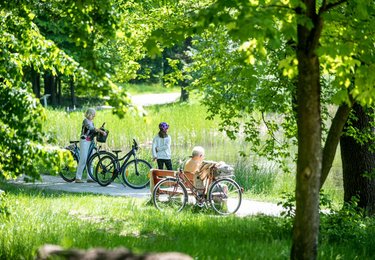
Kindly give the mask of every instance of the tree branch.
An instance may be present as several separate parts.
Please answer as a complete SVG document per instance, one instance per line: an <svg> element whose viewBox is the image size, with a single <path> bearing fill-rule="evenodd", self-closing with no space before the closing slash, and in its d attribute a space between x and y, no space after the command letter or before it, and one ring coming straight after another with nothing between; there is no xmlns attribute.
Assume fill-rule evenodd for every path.
<svg viewBox="0 0 375 260"><path fill-rule="evenodd" d="M262 116L262 120L267 128L270 135L271 135L272 139L276 141L279 145L280 143L276 138L273 131L269 126L267 121L266 120L264 115L264 111L261 112Z"/></svg>
<svg viewBox="0 0 375 260"><path fill-rule="evenodd" d="M347 0L340 0L334 3L331 3L327 4L326 0L324 0L323 4L322 5L322 6L319 11L319 15L320 15L325 12L330 10L331 9L344 3L346 3L349 1Z"/></svg>
<svg viewBox="0 0 375 260"><path fill-rule="evenodd" d="M322 171L320 182L320 187L321 189L328 175L333 163L334 158L336 153L337 147L339 143L343 128L346 122L350 112L352 105L344 104L340 105L333 119L323 150Z"/></svg>

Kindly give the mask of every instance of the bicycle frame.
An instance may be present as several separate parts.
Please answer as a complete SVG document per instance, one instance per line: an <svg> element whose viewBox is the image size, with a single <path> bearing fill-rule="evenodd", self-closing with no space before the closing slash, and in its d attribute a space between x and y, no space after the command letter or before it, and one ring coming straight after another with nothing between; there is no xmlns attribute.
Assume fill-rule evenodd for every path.
<svg viewBox="0 0 375 260"><path fill-rule="evenodd" d="M116 171L117 177L121 171L122 173L122 171L126 164L133 155L134 157L134 159L137 160L137 155L136 151L138 150L138 146L135 140L133 138L133 144L131 150L122 157L120 158L118 158L118 154L116 152L116 162L117 164ZM119 162L124 161L121 163ZM137 163L136 166L137 168Z"/></svg>
<svg viewBox="0 0 375 260"><path fill-rule="evenodd" d="M197 202L202 203L206 201L207 187L201 188L197 188L189 179L184 172L180 169L178 173L176 175L176 179L184 184L191 192L197 201Z"/></svg>
<svg viewBox="0 0 375 260"><path fill-rule="evenodd" d="M87 155L87 159L86 163L87 165L88 160L92 154L94 150L98 151L102 148L101 147L100 145L99 148L93 140L90 144L89 151ZM75 146L74 152L78 159L79 162L80 159L80 149L76 143ZM85 167L86 169L86 164Z"/></svg>

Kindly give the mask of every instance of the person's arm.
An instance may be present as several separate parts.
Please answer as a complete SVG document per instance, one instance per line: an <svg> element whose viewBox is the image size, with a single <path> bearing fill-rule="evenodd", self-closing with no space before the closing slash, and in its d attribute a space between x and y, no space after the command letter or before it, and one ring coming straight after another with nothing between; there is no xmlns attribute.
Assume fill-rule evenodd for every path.
<svg viewBox="0 0 375 260"><path fill-rule="evenodd" d="M152 145L152 155L154 160L158 159L157 158L157 138L156 136L153 140Z"/></svg>
<svg viewBox="0 0 375 260"><path fill-rule="evenodd" d="M95 128L93 122L88 120L89 119L85 119L83 123L85 128L89 130L90 131L89 134L90 135L95 133L98 132L104 135L106 135L106 132L102 130L99 128Z"/></svg>
<svg viewBox="0 0 375 260"><path fill-rule="evenodd" d="M157 151L161 151L170 150L171 142L171 138L169 134L165 139L164 137L164 145L160 146L157 147Z"/></svg>

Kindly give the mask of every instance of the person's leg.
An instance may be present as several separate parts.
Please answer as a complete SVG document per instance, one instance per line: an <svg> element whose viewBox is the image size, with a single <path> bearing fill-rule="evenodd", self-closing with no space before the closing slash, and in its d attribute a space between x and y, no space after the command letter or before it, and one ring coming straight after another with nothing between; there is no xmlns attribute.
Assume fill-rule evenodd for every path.
<svg viewBox="0 0 375 260"><path fill-rule="evenodd" d="M87 159L88 152L90 144L90 141L87 141L83 139L81 139L80 142L80 158L76 174L76 179L81 180L82 178L83 171L85 167Z"/></svg>
<svg viewBox="0 0 375 260"><path fill-rule="evenodd" d="M163 167L163 160L161 159L157 159L158 169L161 169L162 171Z"/></svg>
<svg viewBox="0 0 375 260"><path fill-rule="evenodd" d="M165 159L165 163L167 170L172 170L172 163L171 159L167 159L166 161Z"/></svg>
<svg viewBox="0 0 375 260"><path fill-rule="evenodd" d="M95 152L93 148L92 150L93 144L91 141L88 149L89 152L91 148L92 149L90 155L86 158L90 158L92 155L92 154L96 153ZM88 173L87 176L87 180L90 181L94 181ZM90 169L92 174L94 174L94 169L92 164L90 165L91 169Z"/></svg>

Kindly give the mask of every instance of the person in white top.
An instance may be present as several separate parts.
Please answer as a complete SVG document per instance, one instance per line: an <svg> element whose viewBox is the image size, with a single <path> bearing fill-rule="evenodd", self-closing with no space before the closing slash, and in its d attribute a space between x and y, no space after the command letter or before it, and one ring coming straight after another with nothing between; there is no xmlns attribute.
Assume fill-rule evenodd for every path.
<svg viewBox="0 0 375 260"><path fill-rule="evenodd" d="M82 123L80 142L80 157L76 173L76 178L75 182L78 183L83 183L82 178L83 171L85 167L87 160L90 155L88 154L89 152L90 145L94 138L95 134L99 132L103 134L104 135L106 135L106 132L98 128L95 128L94 125L93 121L96 114L96 113L95 109L91 108L90 108L86 111L85 116L85 118ZM90 175L87 175L87 182L93 182L95 181L91 179Z"/></svg>
<svg viewBox="0 0 375 260"><path fill-rule="evenodd" d="M158 167L158 169L163 169L164 165L166 166L167 170L172 170L171 151L171 137L167 133L169 126L166 122L163 122L159 124L159 130L158 135L154 137L152 145L152 151L153 159L157 161Z"/></svg>

